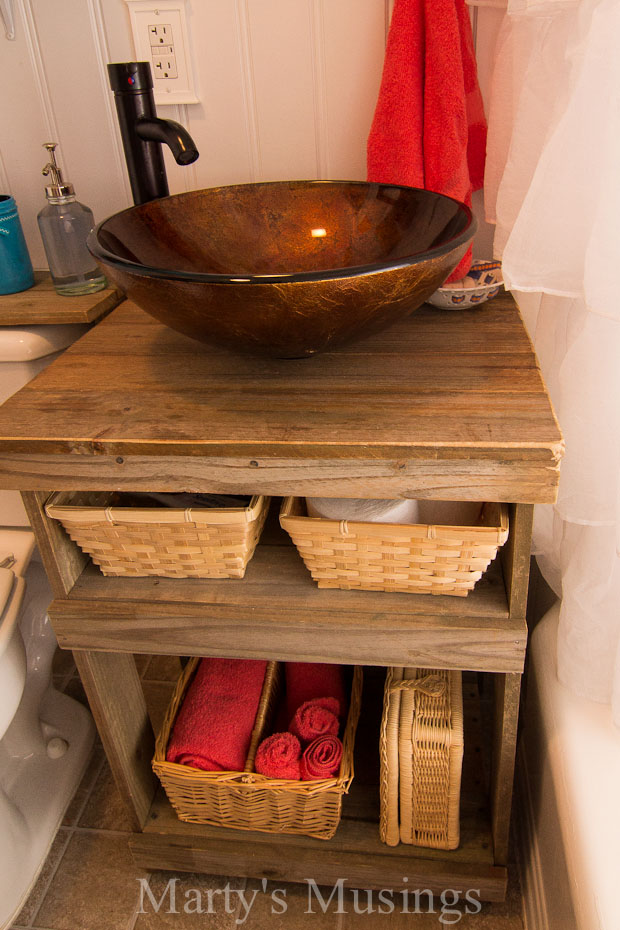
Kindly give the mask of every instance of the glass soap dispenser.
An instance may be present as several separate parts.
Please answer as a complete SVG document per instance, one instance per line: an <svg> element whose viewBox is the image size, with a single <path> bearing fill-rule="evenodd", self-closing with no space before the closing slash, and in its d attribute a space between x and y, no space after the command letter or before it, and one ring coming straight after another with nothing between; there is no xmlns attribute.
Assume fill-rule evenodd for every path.
<svg viewBox="0 0 620 930"><path fill-rule="evenodd" d="M54 286L58 293L65 296L74 296L88 294L102 289L107 286L106 278L86 247L86 240L94 225L93 212L86 206L77 201L73 185L64 181L56 160L55 151L57 143L44 143L51 159L42 170L44 176L50 176L51 184L45 188L47 204L39 213L37 219Z"/></svg>

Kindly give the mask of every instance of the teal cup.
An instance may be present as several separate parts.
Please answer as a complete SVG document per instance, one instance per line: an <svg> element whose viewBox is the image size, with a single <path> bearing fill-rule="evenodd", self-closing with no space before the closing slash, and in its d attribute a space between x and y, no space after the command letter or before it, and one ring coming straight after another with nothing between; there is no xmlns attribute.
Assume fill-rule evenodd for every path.
<svg viewBox="0 0 620 930"><path fill-rule="evenodd" d="M23 233L15 201L12 196L0 194L0 295L14 293L25 290L33 286L35 282L32 265Z"/></svg>

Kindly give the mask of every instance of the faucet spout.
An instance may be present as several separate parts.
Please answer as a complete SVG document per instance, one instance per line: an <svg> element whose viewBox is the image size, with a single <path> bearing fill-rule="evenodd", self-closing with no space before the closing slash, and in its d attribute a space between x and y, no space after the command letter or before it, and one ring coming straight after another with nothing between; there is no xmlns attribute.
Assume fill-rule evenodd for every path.
<svg viewBox="0 0 620 930"><path fill-rule="evenodd" d="M182 125L172 120L158 118L155 109L152 75L149 62L109 63L108 70L111 87L113 91L134 203L139 204L168 195L169 191L161 145L167 143L178 165L189 165L198 158L198 152L192 138Z"/></svg>
<svg viewBox="0 0 620 930"><path fill-rule="evenodd" d="M136 120L136 133L142 140L168 144L177 165L189 165L198 159L199 153L190 135L184 127L174 120L143 116Z"/></svg>

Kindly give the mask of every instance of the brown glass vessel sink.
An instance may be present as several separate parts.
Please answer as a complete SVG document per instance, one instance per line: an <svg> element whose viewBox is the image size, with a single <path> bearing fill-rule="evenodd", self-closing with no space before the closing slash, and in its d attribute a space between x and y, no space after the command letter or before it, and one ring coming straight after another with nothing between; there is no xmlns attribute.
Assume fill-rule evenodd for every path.
<svg viewBox="0 0 620 930"><path fill-rule="evenodd" d="M90 249L110 278L137 304L169 327L198 340L237 351L286 358L307 356L375 333L416 310L444 281L461 259L473 236L476 224L468 208L455 200L420 189L361 182L295 181L251 184L208 189L157 199L111 216L96 228L89 239Z"/></svg>

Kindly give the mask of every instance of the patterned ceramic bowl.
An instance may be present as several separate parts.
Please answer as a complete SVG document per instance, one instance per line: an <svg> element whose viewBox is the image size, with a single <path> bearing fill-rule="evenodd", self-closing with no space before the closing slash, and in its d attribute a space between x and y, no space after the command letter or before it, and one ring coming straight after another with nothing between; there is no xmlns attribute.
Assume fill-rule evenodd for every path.
<svg viewBox="0 0 620 930"><path fill-rule="evenodd" d="M500 261L483 261L479 260L473 262L467 276L459 281L453 282L448 286L439 289L426 301L436 307L447 309L457 309L474 307L496 296L503 286L503 282Z"/></svg>

